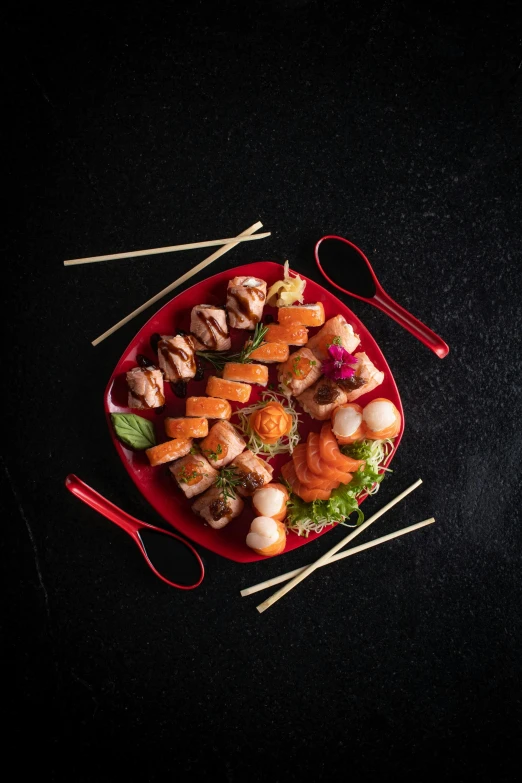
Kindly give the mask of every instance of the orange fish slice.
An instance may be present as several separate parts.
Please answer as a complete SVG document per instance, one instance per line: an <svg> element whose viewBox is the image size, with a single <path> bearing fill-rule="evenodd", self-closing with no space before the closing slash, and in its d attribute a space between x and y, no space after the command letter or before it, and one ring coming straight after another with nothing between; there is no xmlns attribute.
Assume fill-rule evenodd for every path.
<svg viewBox="0 0 522 783"><path fill-rule="evenodd" d="M353 473L358 470L360 466L365 464L365 460L355 460L341 453L337 442L332 432L330 423L326 422L322 427L320 437L320 455L322 459L341 470Z"/></svg>
<svg viewBox="0 0 522 783"><path fill-rule="evenodd" d="M298 481L293 462L289 462L282 466L281 473L290 486L293 493L299 496L304 502L312 502L315 500L329 500L331 492L329 490L313 489L307 489Z"/></svg>
<svg viewBox="0 0 522 783"><path fill-rule="evenodd" d="M299 482L309 489L319 489L330 490L338 486L339 482L330 478L327 474L323 477L321 477L309 470L307 463L307 448L306 444L299 444L293 451L292 457L297 478Z"/></svg>
<svg viewBox="0 0 522 783"><path fill-rule="evenodd" d="M307 440L306 455L308 468L314 475L325 476L341 483L346 484L350 482L352 478L351 473L340 470L324 461L320 455L320 437L318 433L310 432Z"/></svg>

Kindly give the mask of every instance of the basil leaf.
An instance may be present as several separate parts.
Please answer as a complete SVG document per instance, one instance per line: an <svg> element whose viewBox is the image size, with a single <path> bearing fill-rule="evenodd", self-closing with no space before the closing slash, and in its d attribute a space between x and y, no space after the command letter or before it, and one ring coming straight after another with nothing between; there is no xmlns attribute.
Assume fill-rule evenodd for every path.
<svg viewBox="0 0 522 783"><path fill-rule="evenodd" d="M146 419L135 414L115 413L111 413L111 419L115 433L120 441L131 448L138 450L144 450L156 445L156 438L153 424Z"/></svg>

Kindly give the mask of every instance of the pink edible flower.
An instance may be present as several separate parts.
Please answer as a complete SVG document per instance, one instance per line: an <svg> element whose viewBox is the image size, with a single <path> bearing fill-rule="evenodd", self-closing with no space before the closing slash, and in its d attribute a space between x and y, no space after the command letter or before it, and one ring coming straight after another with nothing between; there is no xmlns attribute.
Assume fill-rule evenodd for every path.
<svg viewBox="0 0 522 783"><path fill-rule="evenodd" d="M328 353L332 359L322 362L322 371L327 377L333 380L347 379L355 374L355 368L348 366L357 364L357 359L341 346L337 344L333 344L328 347Z"/></svg>

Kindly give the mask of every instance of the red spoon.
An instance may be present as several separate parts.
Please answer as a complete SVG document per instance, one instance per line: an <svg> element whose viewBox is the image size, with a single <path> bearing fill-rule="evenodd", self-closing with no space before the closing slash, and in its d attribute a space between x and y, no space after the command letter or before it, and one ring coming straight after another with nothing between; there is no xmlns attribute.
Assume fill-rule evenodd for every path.
<svg viewBox="0 0 522 783"><path fill-rule="evenodd" d="M346 239L333 235L327 235L319 240L315 247L315 255L316 263L321 273L330 284L344 293L374 305L395 320L441 358L445 357L449 351L449 347L440 337L391 298L384 290L378 280L366 256L358 247Z"/></svg>
<svg viewBox="0 0 522 783"><path fill-rule="evenodd" d="M65 485L70 492L127 532L135 542L149 567L155 575L168 585L184 590L194 589L200 585L204 577L204 566L198 553L191 544L182 538L172 533L134 518L113 504L72 473L66 477ZM173 573L176 579L182 578L183 584L174 581ZM190 551L190 562L187 557Z"/></svg>

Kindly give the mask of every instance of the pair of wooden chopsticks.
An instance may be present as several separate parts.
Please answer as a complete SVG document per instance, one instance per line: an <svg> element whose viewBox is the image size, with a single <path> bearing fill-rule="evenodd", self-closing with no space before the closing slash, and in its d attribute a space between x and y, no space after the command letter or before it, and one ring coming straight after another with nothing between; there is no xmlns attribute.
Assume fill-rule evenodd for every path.
<svg viewBox="0 0 522 783"><path fill-rule="evenodd" d="M158 293L91 342L94 347L171 291L178 287L218 258L242 242L261 239L270 236L270 232L255 234L255 232L263 226L262 222L257 222L237 236L232 238L214 240L170 246L159 248L83 258L66 260L63 265L68 266L122 259L207 247L218 245L224 245L222 247Z"/></svg>
<svg viewBox="0 0 522 783"><path fill-rule="evenodd" d="M318 568L378 545L433 523L435 519L431 518L415 524L367 543L337 554L340 550L385 513L404 498L421 484L423 480L419 479L415 482L377 512L359 527L355 529L316 561L308 565L245 589L241 591L241 596L246 596L287 580L287 584L255 608L261 613L271 606Z"/></svg>

